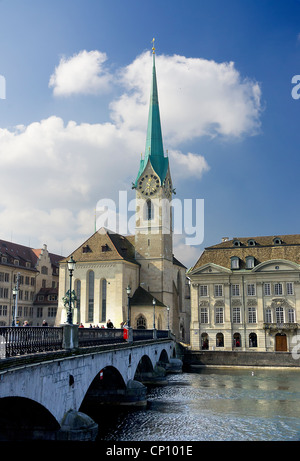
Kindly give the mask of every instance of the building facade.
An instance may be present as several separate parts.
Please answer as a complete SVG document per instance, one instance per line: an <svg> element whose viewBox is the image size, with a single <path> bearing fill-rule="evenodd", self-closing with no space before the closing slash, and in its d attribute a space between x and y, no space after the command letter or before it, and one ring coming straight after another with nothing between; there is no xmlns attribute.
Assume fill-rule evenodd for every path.
<svg viewBox="0 0 300 461"><path fill-rule="evenodd" d="M222 243L206 248L195 265L188 273L191 286L191 349L196 350L203 350L284 351L291 351L295 344L295 336L299 334L300 312L300 235L267 236L266 237L223 239Z"/></svg>
<svg viewBox="0 0 300 461"><path fill-rule="evenodd" d="M188 341L190 317L189 304L185 291L186 281L186 268L173 255L172 210L171 204L173 189L168 156L164 155L159 109L155 62L155 51L153 47L153 57L152 80L145 153L141 159L136 179L132 186L136 192L135 235L124 236L103 228L98 231L72 253L76 263L72 287L76 295L74 314L74 322L81 323L85 326L104 326L109 318L117 328L129 319L132 328L147 328L171 329L176 335L177 339ZM66 310L61 300L69 289L69 276L66 259L60 263L59 300L59 309L58 322L66 322ZM130 287L130 314L128 317L128 287Z"/></svg>
<svg viewBox="0 0 300 461"><path fill-rule="evenodd" d="M45 244L42 249L35 249L7 241L0 240L0 326L10 326L14 323L21 326L26 321L33 326L37 326L41 325L44 319L50 325L54 325L57 312L58 301L57 300L58 290L59 268L58 261L63 257L49 252Z"/></svg>

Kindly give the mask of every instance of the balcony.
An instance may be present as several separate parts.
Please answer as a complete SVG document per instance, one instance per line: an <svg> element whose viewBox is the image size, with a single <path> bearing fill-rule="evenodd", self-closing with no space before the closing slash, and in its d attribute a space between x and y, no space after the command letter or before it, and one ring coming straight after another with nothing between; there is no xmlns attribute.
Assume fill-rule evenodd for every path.
<svg viewBox="0 0 300 461"><path fill-rule="evenodd" d="M299 329L299 324L297 323L264 323L263 326L264 329L267 330L280 332L285 331L293 331Z"/></svg>

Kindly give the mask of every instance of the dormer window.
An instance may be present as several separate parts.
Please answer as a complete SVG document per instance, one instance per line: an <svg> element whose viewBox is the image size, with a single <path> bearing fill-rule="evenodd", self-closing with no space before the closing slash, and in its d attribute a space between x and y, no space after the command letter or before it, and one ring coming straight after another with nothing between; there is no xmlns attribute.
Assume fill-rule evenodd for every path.
<svg viewBox="0 0 300 461"><path fill-rule="evenodd" d="M235 256L231 257L231 269L239 269L239 258L240 257Z"/></svg>
<svg viewBox="0 0 300 461"><path fill-rule="evenodd" d="M241 242L237 239L234 239L233 242L233 246L236 247L240 247L241 246Z"/></svg>
<svg viewBox="0 0 300 461"><path fill-rule="evenodd" d="M248 246L255 246L256 244L255 240L253 239L249 239L247 243L248 243Z"/></svg>
<svg viewBox="0 0 300 461"><path fill-rule="evenodd" d="M110 251L110 247L106 244L101 247L102 248L102 252L105 252Z"/></svg>
<svg viewBox="0 0 300 461"><path fill-rule="evenodd" d="M84 253L88 253L92 251L89 246L90 245L85 245L87 246L82 247L82 252Z"/></svg>
<svg viewBox="0 0 300 461"><path fill-rule="evenodd" d="M247 269L251 269L254 268L254 257L252 256L247 256L246 259L246 267Z"/></svg>
<svg viewBox="0 0 300 461"><path fill-rule="evenodd" d="M283 243L281 239L277 237L276 236L273 240L273 244L276 245L281 245Z"/></svg>

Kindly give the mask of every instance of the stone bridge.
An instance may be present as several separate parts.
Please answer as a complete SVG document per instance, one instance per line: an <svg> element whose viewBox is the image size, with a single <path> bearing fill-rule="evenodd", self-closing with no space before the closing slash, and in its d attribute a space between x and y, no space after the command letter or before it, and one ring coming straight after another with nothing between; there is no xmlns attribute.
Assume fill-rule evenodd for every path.
<svg viewBox="0 0 300 461"><path fill-rule="evenodd" d="M97 433L98 427L91 416L102 404L115 405L145 405L147 389L146 385L150 383L163 383L167 371L180 371L181 362L175 358L175 342L171 337L160 339L151 339L134 342L124 342L112 344L105 344L92 347L73 348L61 351L33 354L26 357L0 360L0 440L15 440L16 432L22 432L23 439L40 438L54 440L93 440ZM9 368L2 365L7 361Z"/></svg>

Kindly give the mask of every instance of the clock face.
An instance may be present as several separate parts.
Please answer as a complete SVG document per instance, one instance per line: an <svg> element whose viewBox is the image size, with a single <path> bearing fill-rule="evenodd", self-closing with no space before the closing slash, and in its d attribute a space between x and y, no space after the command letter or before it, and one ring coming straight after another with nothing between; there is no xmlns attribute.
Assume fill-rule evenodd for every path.
<svg viewBox="0 0 300 461"><path fill-rule="evenodd" d="M166 178L166 180L164 182L164 190L167 197L170 197L172 194L172 185L170 179L171 178Z"/></svg>
<svg viewBox="0 0 300 461"><path fill-rule="evenodd" d="M152 174L150 176L150 174L144 176L140 178L138 185L138 189L143 195L147 196L151 196L155 194L159 187L159 180L157 176Z"/></svg>

